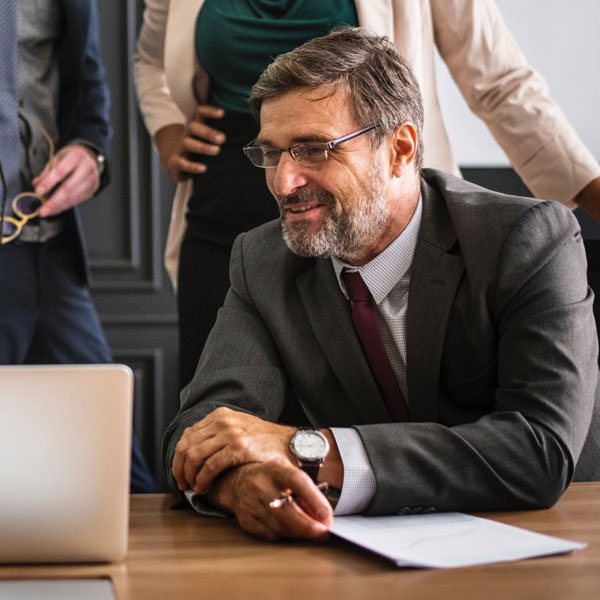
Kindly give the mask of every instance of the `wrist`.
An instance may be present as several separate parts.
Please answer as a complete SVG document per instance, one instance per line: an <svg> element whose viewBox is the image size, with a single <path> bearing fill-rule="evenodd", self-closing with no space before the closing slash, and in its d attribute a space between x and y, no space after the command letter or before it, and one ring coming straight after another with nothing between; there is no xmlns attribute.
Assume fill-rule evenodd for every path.
<svg viewBox="0 0 600 600"><path fill-rule="evenodd" d="M97 146L87 142L84 140L75 140L70 144L81 147L85 152L95 163L97 172L98 180L101 180L103 174L106 168L106 158L102 150Z"/></svg>
<svg viewBox="0 0 600 600"><path fill-rule="evenodd" d="M337 443L333 434L329 429L322 429L321 432L328 439L330 449L328 454L320 468L318 478L319 482L325 481L331 486L335 488L341 489L343 484L344 469L343 464Z"/></svg>
<svg viewBox="0 0 600 600"><path fill-rule="evenodd" d="M106 167L106 159L105 155L101 152L94 149L88 148L90 154L94 160L96 164L97 173L99 181L101 179Z"/></svg>
<svg viewBox="0 0 600 600"><path fill-rule="evenodd" d="M320 467L329 452L329 442L323 433L311 427L299 427L291 438L288 446L291 453L295 458L297 465L317 484Z"/></svg>
<svg viewBox="0 0 600 600"><path fill-rule="evenodd" d="M236 481L241 467L237 467L229 470L223 473L215 479L212 485L205 495L208 502L216 508L231 514L234 514Z"/></svg>

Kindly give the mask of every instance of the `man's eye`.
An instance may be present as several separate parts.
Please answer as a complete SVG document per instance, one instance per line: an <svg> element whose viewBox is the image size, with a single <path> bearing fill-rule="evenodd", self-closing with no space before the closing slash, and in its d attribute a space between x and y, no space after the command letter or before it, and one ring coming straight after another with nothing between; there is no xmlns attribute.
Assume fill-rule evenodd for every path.
<svg viewBox="0 0 600 600"><path fill-rule="evenodd" d="M273 148L263 148L263 156L265 161L270 161L275 160L279 158L281 152L279 149Z"/></svg>
<svg viewBox="0 0 600 600"><path fill-rule="evenodd" d="M317 160L322 159L325 153L323 145L308 145L302 147L301 153L304 158L308 160Z"/></svg>

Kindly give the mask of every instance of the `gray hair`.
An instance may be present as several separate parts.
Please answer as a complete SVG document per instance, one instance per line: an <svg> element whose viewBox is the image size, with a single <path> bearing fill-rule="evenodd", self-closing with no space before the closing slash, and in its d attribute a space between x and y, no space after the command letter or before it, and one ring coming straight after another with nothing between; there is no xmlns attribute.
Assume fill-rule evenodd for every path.
<svg viewBox="0 0 600 600"><path fill-rule="evenodd" d="M261 107L264 100L281 95L298 88L329 88L332 96L339 87L345 89L351 102L351 110L358 124L365 127L378 122L382 125L369 133L372 145L377 146L401 124L409 122L415 127L418 139L415 161L416 168L420 170L423 154L422 140L423 120L423 105L418 83L407 61L399 55L394 46L387 38L360 27L340 27L321 37L310 40L294 50L279 56L264 71L252 89L249 101L251 114L259 121Z"/></svg>

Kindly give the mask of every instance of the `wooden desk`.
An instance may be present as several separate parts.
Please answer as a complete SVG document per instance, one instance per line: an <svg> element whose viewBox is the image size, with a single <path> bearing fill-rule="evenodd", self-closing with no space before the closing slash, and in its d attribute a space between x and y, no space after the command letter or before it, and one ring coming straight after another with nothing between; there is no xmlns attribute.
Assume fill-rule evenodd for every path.
<svg viewBox="0 0 600 600"><path fill-rule="evenodd" d="M499 521L547 534L589 543L586 549L567 555L451 570L427 570L399 569L382 559L337 539L323 545L304 543L273 544L253 539L241 532L233 520L202 518L186 510L168 510L173 500L167 495L132 496L129 553L123 562L108 565L0 566L0 579L29 578L107 576L113 580L119 600L137 599L152 600L205 598L210 599L360 599L434 599L445 598L489 600L502 599L600 599L600 483L580 483L572 485L559 503L550 510L491 514L482 515Z"/></svg>

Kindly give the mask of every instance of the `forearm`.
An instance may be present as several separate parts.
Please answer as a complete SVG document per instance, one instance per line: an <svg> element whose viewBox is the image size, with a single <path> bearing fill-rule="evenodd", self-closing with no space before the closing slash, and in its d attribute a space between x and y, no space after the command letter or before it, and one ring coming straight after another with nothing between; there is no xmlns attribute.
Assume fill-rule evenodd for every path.
<svg viewBox="0 0 600 600"><path fill-rule="evenodd" d="M328 429L321 430L329 442L330 450L319 471L318 481L328 482L328 485L342 490L344 474L344 468L342 459L333 433Z"/></svg>
<svg viewBox="0 0 600 600"><path fill-rule="evenodd" d="M441 56L448 66L453 78L472 111L484 122L509 159L511 164L533 194L540 199L557 200L573 209L573 196L591 179L600 175L597 159L591 154L552 97L542 76L531 67L504 23L498 7L491 0L431 0L432 14L436 43ZM598 218L599 210L595 209L594 217Z"/></svg>
<svg viewBox="0 0 600 600"><path fill-rule="evenodd" d="M136 51L133 62L133 67L135 86L139 106L148 132L153 138L158 130L168 125L176 123L184 125L187 120L172 98L165 71L164 58L166 27L168 16L169 2L162 0L146 0L142 26L139 33Z"/></svg>

